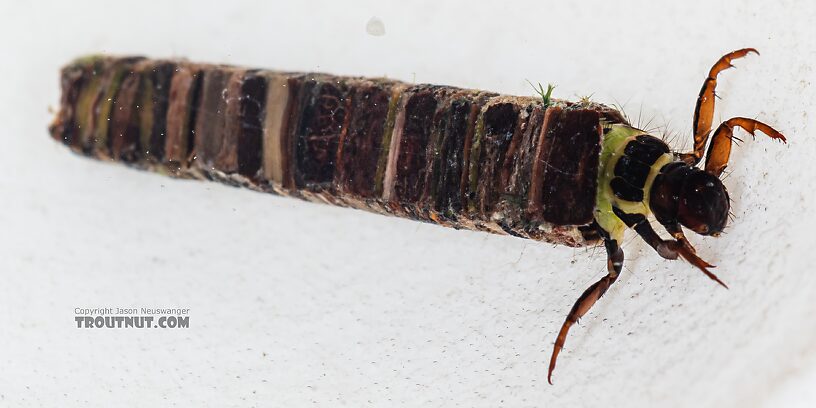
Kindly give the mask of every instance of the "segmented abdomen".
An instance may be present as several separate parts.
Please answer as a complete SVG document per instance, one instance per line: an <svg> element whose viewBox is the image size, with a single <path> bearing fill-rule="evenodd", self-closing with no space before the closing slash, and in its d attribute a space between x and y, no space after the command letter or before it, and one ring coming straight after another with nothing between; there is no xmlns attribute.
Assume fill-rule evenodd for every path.
<svg viewBox="0 0 816 408"><path fill-rule="evenodd" d="M214 179L263 191L412 218L459 228L476 229L577 246L595 240L581 233L592 220L595 201L602 121L623 122L618 112L597 104L554 101L546 107L539 98L504 96L481 91L429 85L412 85L396 81L245 69L235 67L138 58L89 57L63 68L61 109L51 128L52 136L86 155L114 160L176 176Z"/></svg>

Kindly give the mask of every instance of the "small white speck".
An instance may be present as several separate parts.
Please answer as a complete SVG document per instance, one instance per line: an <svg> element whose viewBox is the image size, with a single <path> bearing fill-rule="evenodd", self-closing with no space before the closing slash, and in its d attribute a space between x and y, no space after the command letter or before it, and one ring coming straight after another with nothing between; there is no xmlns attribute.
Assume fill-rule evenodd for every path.
<svg viewBox="0 0 816 408"><path fill-rule="evenodd" d="M385 36L385 27L383 21L377 17L373 17L366 23L366 31L369 35L376 36Z"/></svg>

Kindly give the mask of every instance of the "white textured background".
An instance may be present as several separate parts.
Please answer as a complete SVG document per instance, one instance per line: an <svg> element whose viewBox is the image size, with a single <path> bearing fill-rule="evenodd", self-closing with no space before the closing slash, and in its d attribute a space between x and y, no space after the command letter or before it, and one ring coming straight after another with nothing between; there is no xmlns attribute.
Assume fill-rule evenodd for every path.
<svg viewBox="0 0 816 408"><path fill-rule="evenodd" d="M479 5L473 2L193 2L53 1L32 5L6 0L0 2L0 141L0 406L549 406L813 406L816 402L816 278L814 140L816 40L816 6L808 1L701 3L525 1ZM180 181L80 158L50 139L45 130L58 99L58 67L80 54L104 52L138 54L263 67L389 77L530 95L526 80L557 83L556 97L622 103L630 115L670 126L677 146L688 146L694 100L708 68L722 53L750 45L763 53L740 61L722 76L718 119L740 114L772 123L790 138L787 147L761 138L736 150L728 179L736 220L722 238L690 238L732 290L723 290L685 263L664 261L635 239L626 243L626 274L571 334L551 387L546 384L546 366L555 334L577 295L605 272L604 251L565 248L512 238L460 231L259 194L203 182ZM73 320L74 307L191 307L191 328L184 330L79 330ZM364 25L374 15L385 22L386 36L368 36Z"/></svg>

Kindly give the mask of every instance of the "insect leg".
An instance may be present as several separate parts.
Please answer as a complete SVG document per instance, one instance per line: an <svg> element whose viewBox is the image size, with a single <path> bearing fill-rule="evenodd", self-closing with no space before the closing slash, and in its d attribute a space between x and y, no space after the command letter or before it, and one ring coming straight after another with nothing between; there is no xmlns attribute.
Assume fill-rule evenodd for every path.
<svg viewBox="0 0 816 408"><path fill-rule="evenodd" d="M603 237L608 257L607 264L608 274L588 288L578 299L570 311L561 328L554 346L549 365L548 378L548 382L552 384L551 377L556 364L557 358L564 345L570 327L578 321L595 303L599 299L604 295L607 290L616 280L621 272L624 259L624 254L619 245L618 241L610 238L609 234L601 228L597 228Z"/></svg>
<svg viewBox="0 0 816 408"><path fill-rule="evenodd" d="M664 240L656 233L644 215L640 214L628 214L617 208L613 208L616 215L629 227L633 229L643 238L645 242L655 249L658 254L663 258L673 260L681 257L702 271L710 278L726 288L728 287L714 274L707 269L715 267L700 258L696 254L696 250L693 248L684 235L679 225L665 225L666 229L671 233L675 240Z"/></svg>
<svg viewBox="0 0 816 408"><path fill-rule="evenodd" d="M730 63L735 59L742 58L752 52L758 55L758 51L752 48L746 48L731 52L720 58L712 67L702 87L696 103L693 121L694 148L693 152L681 154L681 159L687 163L696 165L702 159L708 137L712 129L711 129L715 106L715 90L717 83L717 77L720 72L734 66Z"/></svg>
<svg viewBox="0 0 816 408"><path fill-rule="evenodd" d="M662 224L666 229L675 239L674 250L683 258L701 271L707 276L728 290L728 286L723 282L713 273L708 269L716 267L698 257L695 249L690 243L685 236L680 225L675 223L676 224Z"/></svg>
<svg viewBox="0 0 816 408"><path fill-rule="evenodd" d="M741 140L733 136L733 128L738 126L742 128L754 137L757 130L767 135L773 139L781 140L784 144L787 140L780 132L761 122L752 119L741 117L734 117L722 123L713 134L711 143L709 147L706 159L705 171L719 177L727 165L730 155L733 138L741 142Z"/></svg>
<svg viewBox="0 0 816 408"><path fill-rule="evenodd" d="M629 214L624 212L616 207L613 207L614 214L625 223L630 228L634 229L643 240L657 251L660 256L666 259L672 260L677 259L679 254L675 248L676 242L662 239L653 229L645 216L641 214Z"/></svg>

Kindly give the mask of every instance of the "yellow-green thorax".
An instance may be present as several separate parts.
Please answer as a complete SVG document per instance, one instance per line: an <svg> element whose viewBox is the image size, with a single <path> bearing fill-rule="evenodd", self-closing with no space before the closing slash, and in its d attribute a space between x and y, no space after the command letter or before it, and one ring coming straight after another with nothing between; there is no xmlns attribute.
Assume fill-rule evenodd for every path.
<svg viewBox="0 0 816 408"><path fill-rule="evenodd" d="M626 226L613 212L613 206L627 213L650 215L649 198L652 185L661 168L673 160L673 156L668 153L662 155L652 164L646 181L642 189L644 194L642 201L628 201L617 196L613 190L610 183L615 176L615 168L627 145L639 136L646 135L644 131L622 124L605 125L605 131L600 159L597 190L595 219L602 228L609 233L611 238L621 242Z"/></svg>

